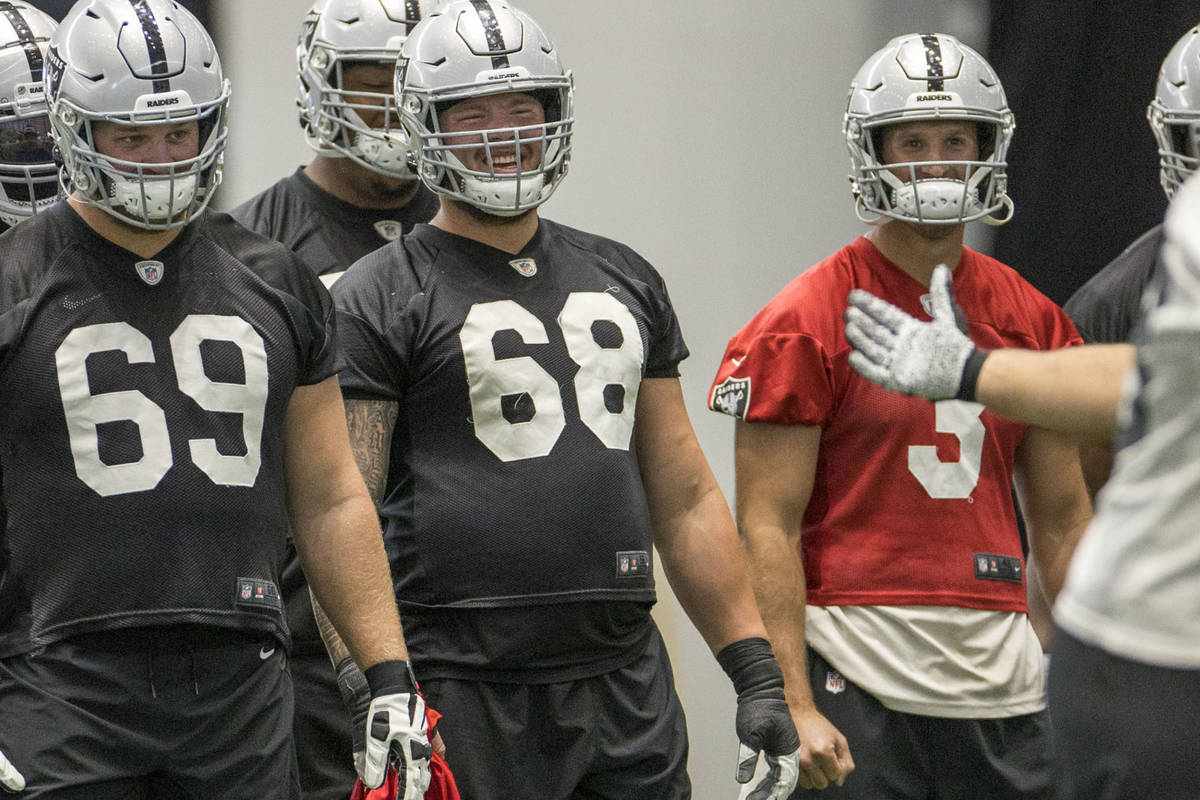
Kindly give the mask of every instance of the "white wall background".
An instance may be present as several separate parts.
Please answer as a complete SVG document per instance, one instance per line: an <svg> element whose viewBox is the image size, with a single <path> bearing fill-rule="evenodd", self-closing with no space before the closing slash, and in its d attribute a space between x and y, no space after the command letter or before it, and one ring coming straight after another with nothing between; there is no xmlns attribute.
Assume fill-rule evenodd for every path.
<svg viewBox="0 0 1200 800"><path fill-rule="evenodd" d="M545 216L628 243L657 266L667 283L693 355L683 365L682 383L696 431L728 498L733 501L732 420L705 410L705 395L729 336L796 274L849 241L864 229L854 216L846 178L848 162L839 129L849 83L859 65L891 36L918 30L953 33L982 51L986 35L985 4L961 0L824 0L658 0L524 0L518 4L540 22L576 76L576 128L571 173L543 210ZM234 81L232 127L225 182L215 204L222 209L238 204L309 159L295 118L294 46L299 23L311 0L216 0L214 25L227 75ZM660 576L660 603L655 613L669 645L691 733L690 768L697 800L735 797L734 692Z"/></svg>

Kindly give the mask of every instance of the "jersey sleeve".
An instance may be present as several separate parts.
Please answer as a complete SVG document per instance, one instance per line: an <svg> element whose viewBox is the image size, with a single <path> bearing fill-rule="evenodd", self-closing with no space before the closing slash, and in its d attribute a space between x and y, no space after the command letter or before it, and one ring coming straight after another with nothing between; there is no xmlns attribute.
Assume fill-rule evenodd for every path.
<svg viewBox="0 0 1200 800"><path fill-rule="evenodd" d="M398 245L377 251L360 260L333 285L333 293L338 323L342 368L339 377L344 395L352 399L400 400L399 388L407 384L407 361L411 348L411 320L406 313L420 292L392 291L383 279L402 267L391 254L403 249Z"/></svg>

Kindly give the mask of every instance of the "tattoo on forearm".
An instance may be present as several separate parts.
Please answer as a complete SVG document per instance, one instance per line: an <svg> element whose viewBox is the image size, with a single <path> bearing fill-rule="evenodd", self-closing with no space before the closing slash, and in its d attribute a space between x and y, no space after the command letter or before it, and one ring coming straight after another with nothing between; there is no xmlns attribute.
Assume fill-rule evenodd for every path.
<svg viewBox="0 0 1200 800"><path fill-rule="evenodd" d="M350 657L351 654L332 624L324 612L310 588L310 595L316 623L321 637L324 642L332 663L336 666L344 659Z"/></svg>
<svg viewBox="0 0 1200 800"><path fill-rule="evenodd" d="M345 407L350 439L355 459L377 509L381 506L386 484L391 437L398 414L398 403L390 401L346 400Z"/></svg>

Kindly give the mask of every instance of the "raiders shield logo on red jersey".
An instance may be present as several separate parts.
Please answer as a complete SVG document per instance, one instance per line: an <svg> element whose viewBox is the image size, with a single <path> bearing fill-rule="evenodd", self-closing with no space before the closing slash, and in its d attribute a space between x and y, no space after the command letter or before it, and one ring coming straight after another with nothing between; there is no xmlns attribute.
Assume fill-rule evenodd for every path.
<svg viewBox="0 0 1200 800"><path fill-rule="evenodd" d="M152 286L156 285L161 281L164 271L164 266L161 262L153 260L146 260L135 263L135 268L140 278L147 284Z"/></svg>
<svg viewBox="0 0 1200 800"><path fill-rule="evenodd" d="M751 387L750 378L740 378L728 377L721 384L714 388L711 402L711 406L713 410L744 419L749 403Z"/></svg>

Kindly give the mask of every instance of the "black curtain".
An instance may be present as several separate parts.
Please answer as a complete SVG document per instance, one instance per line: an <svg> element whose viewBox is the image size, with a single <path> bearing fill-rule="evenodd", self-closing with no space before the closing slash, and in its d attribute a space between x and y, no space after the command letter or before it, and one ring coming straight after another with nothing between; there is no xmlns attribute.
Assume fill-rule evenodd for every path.
<svg viewBox="0 0 1200 800"><path fill-rule="evenodd" d="M1016 204L1015 218L997 231L993 255L1017 269L1053 300L1062 305L1075 289L1118 254L1141 233L1161 221L1167 202L1158 182L1157 146L1145 118L1146 105L1153 99L1159 66L1173 44L1200 20L1200 6L1193 0L1124 0L1090 3L1047 3L1042 0L992 0L988 58L1002 80L1017 126L1009 156L1009 191Z"/></svg>

